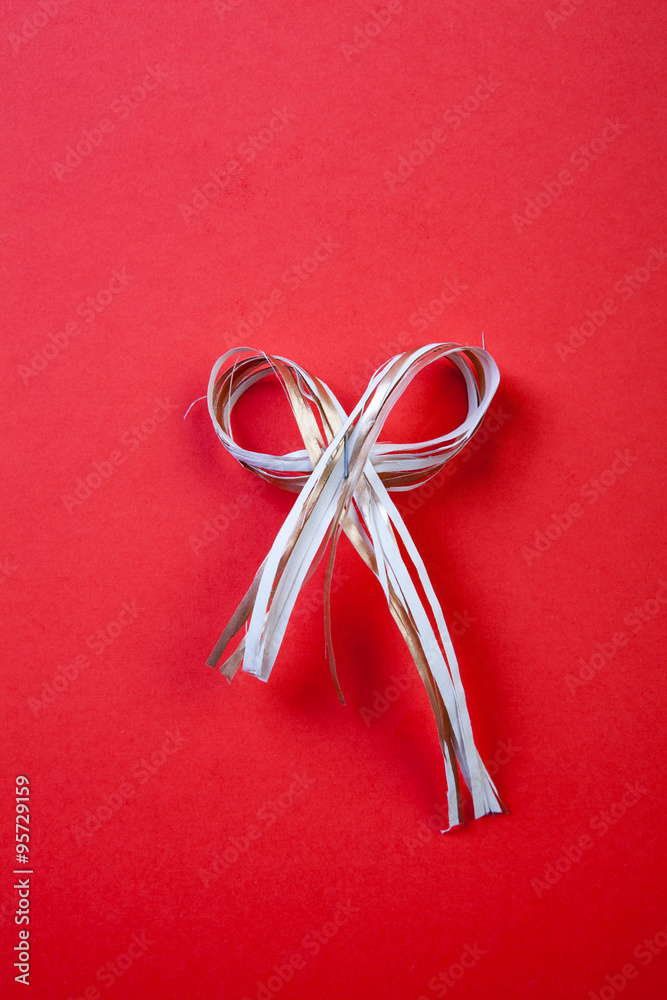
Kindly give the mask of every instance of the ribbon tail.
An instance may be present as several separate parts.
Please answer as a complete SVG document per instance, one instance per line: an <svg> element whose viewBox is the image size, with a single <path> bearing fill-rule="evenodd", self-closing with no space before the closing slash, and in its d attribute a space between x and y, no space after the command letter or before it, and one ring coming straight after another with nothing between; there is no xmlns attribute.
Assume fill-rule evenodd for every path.
<svg viewBox="0 0 667 1000"><path fill-rule="evenodd" d="M251 585L224 630L206 662L207 665L213 667L217 666L227 646L249 618L253 610L262 573L266 563L266 558L259 568Z"/></svg>
<svg viewBox="0 0 667 1000"><path fill-rule="evenodd" d="M366 474L372 493L371 505L373 509L367 521L380 572L378 576L387 596L390 609L405 639L428 692L436 720L447 773L449 821L450 828L463 821L454 757L457 762L472 798L475 817L506 810L474 744L472 729L455 655L440 606L420 556L399 514L376 473L369 469ZM416 570L436 623L434 628L399 549L393 527L397 530Z"/></svg>
<svg viewBox="0 0 667 1000"><path fill-rule="evenodd" d="M324 617L326 650L331 674L336 690L338 699L341 704L346 704L338 678L336 669L331 627L331 613L330 602L332 578L339 533L336 532L331 548L326 571L324 590Z"/></svg>
<svg viewBox="0 0 667 1000"><path fill-rule="evenodd" d="M312 474L282 526L267 557L261 576L247 635L244 669L267 681L279 651L290 616L301 588L325 549L333 533L334 517L342 473L336 465L321 461Z"/></svg>
<svg viewBox="0 0 667 1000"><path fill-rule="evenodd" d="M436 722L439 740L445 766L448 803L448 830L463 822L463 809L455 743L449 718L438 686L434 678L419 638L418 632L406 606L396 592L391 588L390 610L402 634L425 686Z"/></svg>
<svg viewBox="0 0 667 1000"><path fill-rule="evenodd" d="M235 651L223 664L219 669L221 673L225 676L230 683L242 663L245 652L245 638L243 638Z"/></svg>

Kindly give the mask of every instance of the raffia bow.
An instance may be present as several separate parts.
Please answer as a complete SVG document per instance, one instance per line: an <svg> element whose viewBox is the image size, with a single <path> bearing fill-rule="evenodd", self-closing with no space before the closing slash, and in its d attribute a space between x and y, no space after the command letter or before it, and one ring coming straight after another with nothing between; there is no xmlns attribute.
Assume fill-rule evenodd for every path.
<svg viewBox="0 0 667 1000"><path fill-rule="evenodd" d="M225 353L212 368L207 395L210 415L217 435L232 456L258 476L299 495L251 585L206 663L216 667L231 640L245 629L239 645L219 668L230 681L239 667L265 681L270 675L299 591L330 545L325 581L324 612L327 653L339 699L344 703L336 672L331 635L330 590L337 544L342 530L380 582L392 614L406 642L426 688L436 720L447 776L449 829L464 820L458 766L471 795L475 817L506 811L476 748L456 658L444 617L421 557L388 491L406 491L429 480L466 445L478 428L499 384L499 371L492 357L483 349L446 343L429 345L391 358L375 374L349 417L327 385L290 360L240 347ZM463 375L467 387L468 415L457 429L438 438L413 444L378 443L378 437L393 405L418 373L437 359L449 359ZM231 413L241 395L261 379L276 376L286 392L306 449L279 456L246 450L233 441ZM399 537L427 600L422 600L397 543Z"/></svg>

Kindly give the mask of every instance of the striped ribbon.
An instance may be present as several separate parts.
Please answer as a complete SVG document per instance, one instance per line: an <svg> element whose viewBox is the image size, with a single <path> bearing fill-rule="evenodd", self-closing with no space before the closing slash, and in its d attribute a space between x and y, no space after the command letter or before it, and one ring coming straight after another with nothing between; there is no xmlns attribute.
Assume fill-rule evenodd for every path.
<svg viewBox="0 0 667 1000"><path fill-rule="evenodd" d="M206 663L216 667L232 639L243 633L236 649L219 668L230 681L239 667L265 681L270 675L299 591L329 548L324 594L324 613L327 656L340 701L344 701L336 673L331 634L330 603L331 580L338 541L342 530L378 580L426 688L434 712L446 770L449 829L464 821L459 771L471 795L475 817L506 811L476 748L456 657L441 608L421 557L388 491L405 491L428 481L456 456L476 432L499 384L499 368L485 349L440 342L395 356L377 370L354 410L348 416L328 386L294 362L243 347L230 350L214 363L207 394L209 411L216 432L226 449L240 464L267 481L299 495L251 585ZM431 363L446 358L464 375L469 409L464 422L452 432L428 441L407 444L379 443L378 438L391 409L415 376ZM277 377L285 391L304 442L304 449L280 456L242 449L233 438L230 418L235 404L250 387L266 377ZM408 567L399 547L399 539L408 558Z"/></svg>

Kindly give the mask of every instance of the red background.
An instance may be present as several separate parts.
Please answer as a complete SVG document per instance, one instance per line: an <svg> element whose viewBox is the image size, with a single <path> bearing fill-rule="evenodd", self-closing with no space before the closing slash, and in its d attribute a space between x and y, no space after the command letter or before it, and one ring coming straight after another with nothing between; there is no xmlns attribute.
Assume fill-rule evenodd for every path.
<svg viewBox="0 0 667 1000"><path fill-rule="evenodd" d="M4 689L0 965L3 996L25 995L14 981L14 777L28 775L31 789L31 993L40 1000L73 997L366 999L626 997L657 1000L666 977L663 829L665 553L657 534L663 507L664 305L661 78L664 9L656 2L454 4L287 3L48 3L3 4L2 63L3 446L2 604ZM432 832L445 792L441 756L426 696L377 585L347 542L341 545L333 605L334 641L347 707L339 706L324 657L320 574L306 587L268 685L240 673L230 687L204 660L260 564L293 500L240 468L219 445L201 401L212 362L228 347L244 343L292 358L325 380L349 410L375 366L403 348L435 341L481 344L482 331L501 372L496 427L425 496L397 495L453 630L477 743L510 810L443 837ZM456 420L460 386L434 367L407 395L385 436L416 438ZM268 388L239 409L240 435L279 450L299 443L286 402ZM223 190L210 179L234 160L240 165Z"/></svg>

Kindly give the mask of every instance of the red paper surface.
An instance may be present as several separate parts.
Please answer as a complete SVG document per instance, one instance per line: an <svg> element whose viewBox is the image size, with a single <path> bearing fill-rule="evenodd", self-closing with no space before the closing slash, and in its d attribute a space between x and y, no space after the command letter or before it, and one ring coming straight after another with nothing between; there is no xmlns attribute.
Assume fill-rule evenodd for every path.
<svg viewBox="0 0 667 1000"><path fill-rule="evenodd" d="M659 529L664 511L664 222L662 98L663 8L656 2L449 4L68 3L44 0L3 4L2 15L3 491L2 569L4 730L1 791L0 990L6 998L247 998L416 1000L423 997L658 1000L667 977L667 909L664 898L664 638L667 568ZM325 660L320 573L305 587L269 684L240 673L232 685L203 663L270 546L292 500L240 468L221 448L200 401L214 359L238 343L291 357L328 383L349 410L376 366L401 350L437 340L481 344L482 333L502 372L492 420L431 491L397 495L452 629L478 746L511 812L439 834L444 771L428 700L376 582L346 542L341 544L332 607L337 665L348 706L339 705ZM416 441L460 418L460 384L436 368L409 390L385 435ZM280 451L300 444L286 401L267 386L238 408L239 437ZM30 875L14 875L17 775L30 779ZM30 989L14 981L20 931L28 929ZM16 924L20 879L29 880L29 924Z"/></svg>

